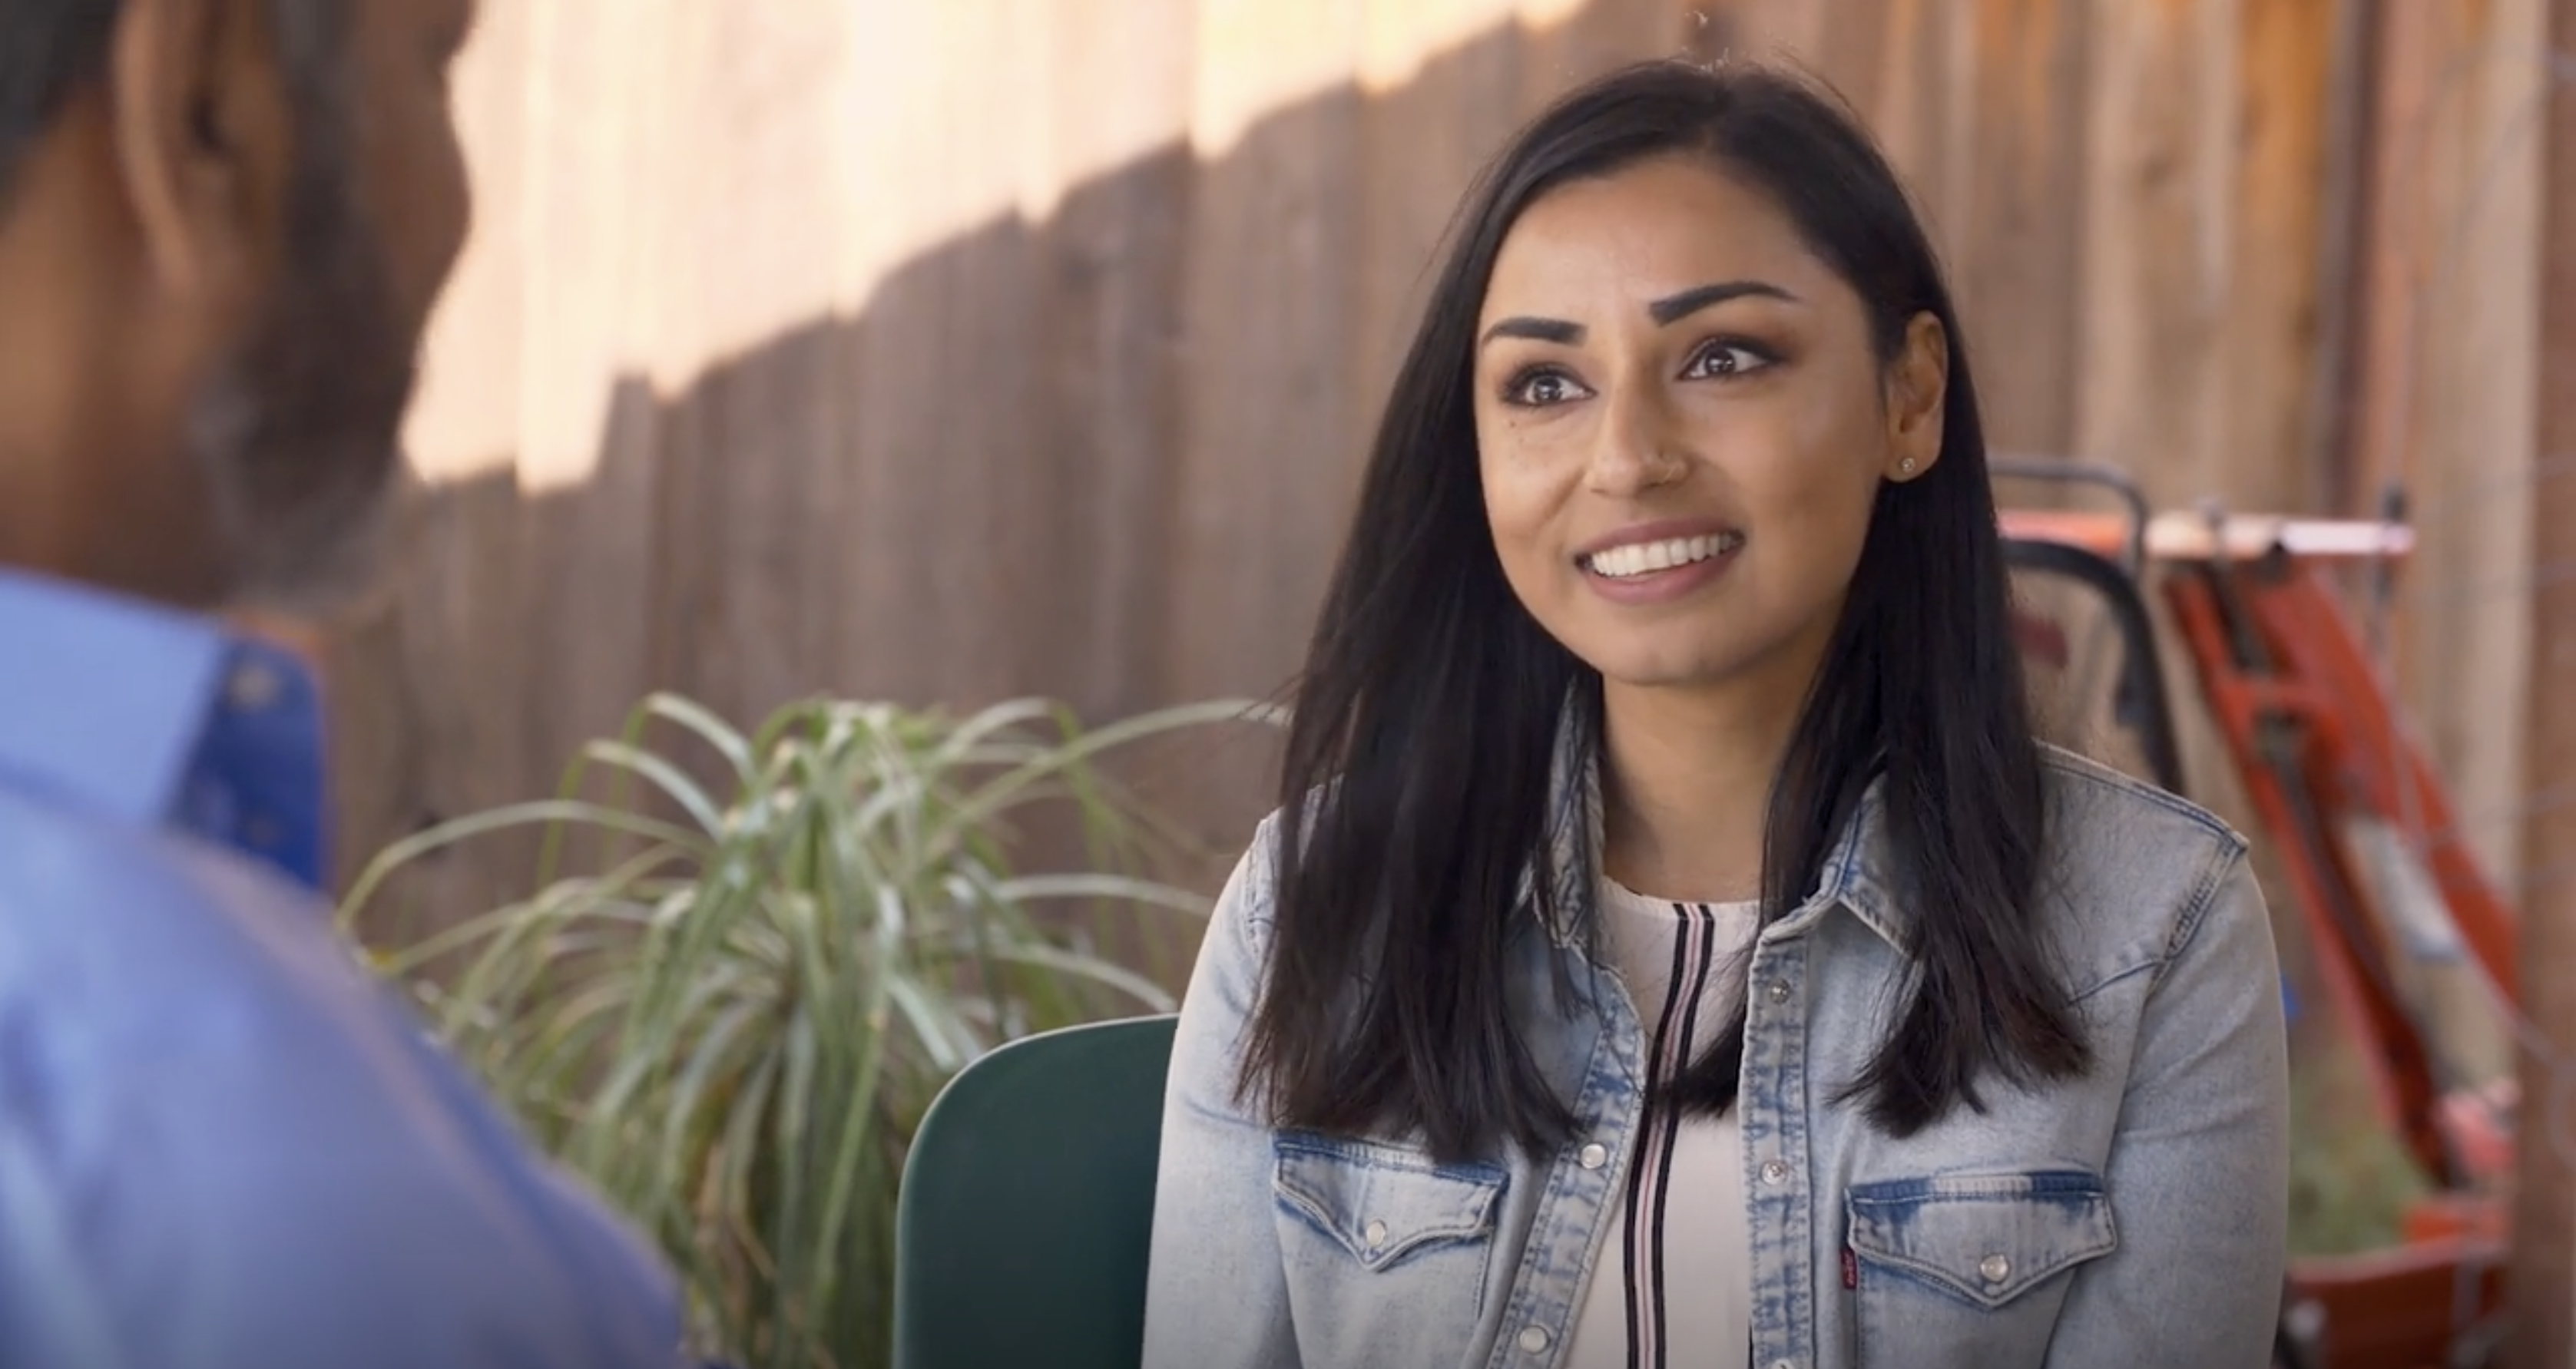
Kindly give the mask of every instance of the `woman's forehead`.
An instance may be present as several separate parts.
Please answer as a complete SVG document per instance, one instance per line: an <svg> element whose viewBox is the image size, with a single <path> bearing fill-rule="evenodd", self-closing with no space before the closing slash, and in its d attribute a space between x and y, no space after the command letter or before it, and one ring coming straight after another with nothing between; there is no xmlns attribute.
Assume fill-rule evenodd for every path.
<svg viewBox="0 0 2576 1369"><path fill-rule="evenodd" d="M1819 279L1832 274L1808 247L1795 224L1769 194L1703 161L1661 157L1613 173L1565 183L1532 202L1505 235L1488 282L1483 311L1488 317L1538 308L1650 303L1716 281L1753 281L1773 285L1792 297L1810 295Z"/></svg>

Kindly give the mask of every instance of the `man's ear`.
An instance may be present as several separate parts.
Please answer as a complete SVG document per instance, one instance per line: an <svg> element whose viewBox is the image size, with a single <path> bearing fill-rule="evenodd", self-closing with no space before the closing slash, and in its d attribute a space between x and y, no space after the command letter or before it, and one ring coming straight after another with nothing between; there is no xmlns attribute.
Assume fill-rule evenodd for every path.
<svg viewBox="0 0 2576 1369"><path fill-rule="evenodd" d="M1887 375L1888 452L1886 478L1903 481L1921 476L1941 457L1949 366L1949 350L1946 332L1936 315L1923 311L1909 321L1904 342Z"/></svg>
<svg viewBox="0 0 2576 1369"><path fill-rule="evenodd" d="M266 273L274 251L281 194L291 154L291 127L262 0L127 0L117 23L107 73L119 173L148 264L161 291L218 300L245 297Z"/></svg>

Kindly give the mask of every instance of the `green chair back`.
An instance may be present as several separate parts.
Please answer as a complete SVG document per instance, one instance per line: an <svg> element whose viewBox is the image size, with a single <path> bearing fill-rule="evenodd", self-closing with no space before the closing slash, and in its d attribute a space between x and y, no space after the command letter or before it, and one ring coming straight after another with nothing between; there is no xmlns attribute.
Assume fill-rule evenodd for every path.
<svg viewBox="0 0 2576 1369"><path fill-rule="evenodd" d="M1147 1270L1164 1090L1175 1019L1166 1015L1071 1028L1014 1041L973 1063L946 1087L926 1114L907 1158L898 1199L894 1369L992 1369L996 1366L1047 1366L1051 1369L1136 1369L1141 1359Z"/></svg>

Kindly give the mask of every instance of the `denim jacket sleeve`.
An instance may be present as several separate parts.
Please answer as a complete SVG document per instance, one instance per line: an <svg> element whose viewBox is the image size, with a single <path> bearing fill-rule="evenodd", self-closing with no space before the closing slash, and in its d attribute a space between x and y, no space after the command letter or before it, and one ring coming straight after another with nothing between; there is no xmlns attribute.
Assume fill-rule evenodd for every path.
<svg viewBox="0 0 2576 1369"><path fill-rule="evenodd" d="M2194 1369L2266 1364L2278 1313L2287 1225L2288 1142L2286 1045L2275 948L2265 902L2239 846L2217 857L2194 906L2181 917L2140 1021L2106 1179L2117 1200L2120 1251L2074 1283L2049 1354L2052 1365L2116 1364ZM2221 1245L2241 1258L2210 1259L2212 1246Z"/></svg>
<svg viewBox="0 0 2576 1369"><path fill-rule="evenodd" d="M1144 1369L1295 1369L1298 1359L1273 1212L1271 1127L1237 1101L1234 1088L1246 1028L1261 978L1268 934L1273 825L1265 822L1216 903L1181 1010L1167 1088L1152 1235Z"/></svg>

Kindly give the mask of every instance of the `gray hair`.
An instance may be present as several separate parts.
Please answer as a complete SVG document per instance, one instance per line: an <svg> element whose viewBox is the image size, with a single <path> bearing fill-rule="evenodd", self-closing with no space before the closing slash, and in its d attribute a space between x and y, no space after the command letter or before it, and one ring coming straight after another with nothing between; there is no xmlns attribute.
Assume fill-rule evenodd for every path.
<svg viewBox="0 0 2576 1369"><path fill-rule="evenodd" d="M100 75L122 0L0 0L0 204L5 204L9 188L28 147L51 123L74 92Z"/></svg>

